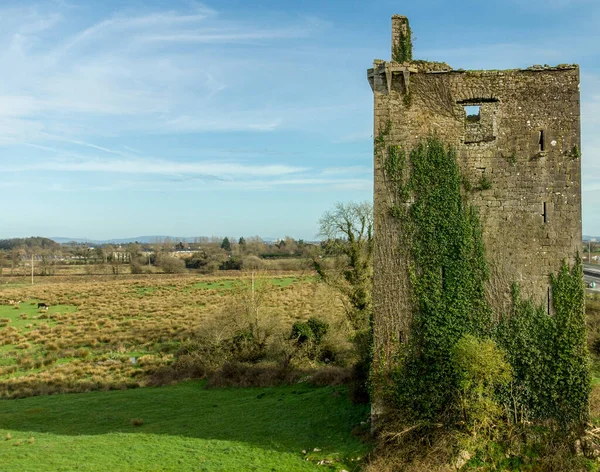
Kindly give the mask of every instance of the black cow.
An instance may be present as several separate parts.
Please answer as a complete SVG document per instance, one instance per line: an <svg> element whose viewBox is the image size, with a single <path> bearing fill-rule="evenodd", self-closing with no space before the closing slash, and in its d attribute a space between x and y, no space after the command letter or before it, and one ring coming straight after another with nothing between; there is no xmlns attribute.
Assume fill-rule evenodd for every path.
<svg viewBox="0 0 600 472"><path fill-rule="evenodd" d="M38 311L39 309L43 309L48 310L49 306L45 303L43 302L41 302L37 304Z"/></svg>

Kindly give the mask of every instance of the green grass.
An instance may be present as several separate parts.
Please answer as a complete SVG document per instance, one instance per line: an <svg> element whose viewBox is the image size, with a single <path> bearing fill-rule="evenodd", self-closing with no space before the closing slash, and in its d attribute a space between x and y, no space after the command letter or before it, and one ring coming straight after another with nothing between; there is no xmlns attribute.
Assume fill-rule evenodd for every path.
<svg viewBox="0 0 600 472"><path fill-rule="evenodd" d="M286 287L299 281L303 279L301 279L296 277L286 277L284 278L275 278L271 280L271 282L274 286L281 287Z"/></svg>
<svg viewBox="0 0 600 472"><path fill-rule="evenodd" d="M351 405L344 387L315 388L302 384L293 387L205 390L203 382L186 382L174 386L120 391L62 395L0 401L0 454L3 472L50 471L274 471L356 470L357 462L352 460L365 454L369 448L350 433L368 414L368 407ZM315 463L324 459L334 461L330 466L320 466ZM138 426L132 424L134 418L144 422Z"/></svg>
<svg viewBox="0 0 600 472"><path fill-rule="evenodd" d="M198 282L190 286L191 289L198 289L227 290L235 289L241 283L239 279L223 279L221 280L208 281L202 282ZM274 286L279 287L286 287L297 282L309 280L308 278L290 277L277 277L268 279L268 282ZM244 282L247 283L248 279L245 279Z"/></svg>
<svg viewBox="0 0 600 472"><path fill-rule="evenodd" d="M156 291L156 287L136 287L135 289L135 293L140 296L143 296L147 294L151 294Z"/></svg>
<svg viewBox="0 0 600 472"><path fill-rule="evenodd" d="M4 283L0 283L0 290L4 289L8 289L17 288L27 287L31 285L30 283L20 282L8 282Z"/></svg>
<svg viewBox="0 0 600 472"><path fill-rule="evenodd" d="M235 287L236 281L232 280L216 280L218 281L199 282L192 285L191 286L192 289L203 289L224 290L229 290Z"/></svg>
<svg viewBox="0 0 600 472"><path fill-rule="evenodd" d="M27 300L19 305L17 309L11 305L0 305L0 318L8 318L12 321L6 326L12 326L16 328L21 328L28 331L27 325L31 324L33 329L43 323L53 326L57 323L50 318L41 319L39 315L51 315L57 313L69 313L77 311L77 307L70 305L58 305L50 306L48 310L37 310L37 300ZM26 314L28 318L22 319L21 317L22 314Z"/></svg>

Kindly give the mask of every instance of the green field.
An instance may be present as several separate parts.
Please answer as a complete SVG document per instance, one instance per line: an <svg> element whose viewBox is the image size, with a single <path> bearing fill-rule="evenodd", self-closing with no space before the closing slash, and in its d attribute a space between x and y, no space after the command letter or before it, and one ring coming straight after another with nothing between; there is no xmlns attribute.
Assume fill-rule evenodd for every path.
<svg viewBox="0 0 600 472"><path fill-rule="evenodd" d="M244 304L252 286L252 273L241 273L234 277L199 276L194 274L161 276L79 277L66 280L45 277L34 285L18 287L3 287L0 291L0 397L24 397L42 394L83 392L93 390L105 390L147 385L148 378L159 369L172 363L179 348L216 325L232 330L243 329ZM343 319L343 312L328 288L304 273L277 275L256 273L254 277L256 290L260 295L259 317L284 336L288 333L293 323L317 314L334 322ZM38 300L51 305L49 310L37 310ZM23 302L14 307L16 300Z"/></svg>
<svg viewBox="0 0 600 472"><path fill-rule="evenodd" d="M226 280L205 282L199 282L191 286L195 289L230 290L239 287L239 282L233 279ZM268 279L268 283L274 287L286 287L298 282L309 282L315 279L312 277L291 277L276 277Z"/></svg>
<svg viewBox="0 0 600 472"><path fill-rule="evenodd" d="M4 305L0 305L0 323L1 327L8 325L17 328L33 329L38 327L42 322L51 325L55 322L51 319L51 315L66 313L72 313L76 311L76 307L71 305L56 305L50 306L48 310L37 310L37 300L27 300L18 306Z"/></svg>
<svg viewBox="0 0 600 472"><path fill-rule="evenodd" d="M302 384L287 387L251 389L204 389L204 383L195 381L168 387L36 397L0 401L0 468L3 472L56 471L273 471L356 470L359 459L370 449L351 433L368 415L368 407L351 405L344 387L317 388Z"/></svg>
<svg viewBox="0 0 600 472"><path fill-rule="evenodd" d="M204 381L192 381L161 387L133 388L161 383L152 376L172 364L180 348L198 339L211 341L212 336L231 336L246 326L244 306L252 283L251 275L242 273L239 277L151 276L98 279L90 276L61 282L45 278L41 284L4 288L0 293L0 396L13 399L0 400L0 471L268 471L357 470L359 461L371 448L351 433L368 430L368 424L360 425L368 416L368 406L351 405L345 386L313 387L304 382L283 387L206 389ZM258 275L254 278L260 301L260 329L273 329L273 346L280 342L303 353L288 336L293 323L319 313L340 330L343 311L328 288L311 277L301 273L287 276ZM299 356L288 367L304 374L314 367L331 372L334 377L341 367L323 365ZM277 372L280 351L271 350L263 368ZM49 303L50 310L37 310L37 301ZM343 334L330 342L346 342ZM17 308L14 300L23 300Z"/></svg>

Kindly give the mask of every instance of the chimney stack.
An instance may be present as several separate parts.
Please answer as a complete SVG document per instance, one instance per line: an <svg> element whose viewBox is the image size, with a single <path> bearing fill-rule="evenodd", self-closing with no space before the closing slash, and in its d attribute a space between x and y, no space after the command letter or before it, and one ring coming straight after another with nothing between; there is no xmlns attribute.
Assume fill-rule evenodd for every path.
<svg viewBox="0 0 600 472"><path fill-rule="evenodd" d="M404 62L412 60L412 48L411 31L409 25L408 19L406 16L398 15L392 15L392 61L397 62Z"/></svg>

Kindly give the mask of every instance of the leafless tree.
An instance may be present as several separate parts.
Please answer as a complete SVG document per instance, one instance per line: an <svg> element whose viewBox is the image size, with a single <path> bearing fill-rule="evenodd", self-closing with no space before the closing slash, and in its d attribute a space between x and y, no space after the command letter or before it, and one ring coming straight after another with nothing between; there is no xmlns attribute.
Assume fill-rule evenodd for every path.
<svg viewBox="0 0 600 472"><path fill-rule="evenodd" d="M337 202L332 210L325 212L319 221L319 235L324 238L323 246L325 255L333 258L333 264L328 265L317 257L313 257L313 264L316 270L323 280L335 288L341 293L347 317L353 329L358 331L368 328L372 306L372 281L373 269L372 265L373 247L373 211L372 204L368 202Z"/></svg>

